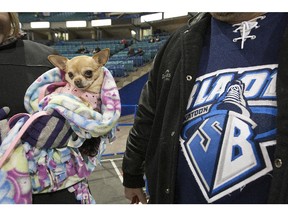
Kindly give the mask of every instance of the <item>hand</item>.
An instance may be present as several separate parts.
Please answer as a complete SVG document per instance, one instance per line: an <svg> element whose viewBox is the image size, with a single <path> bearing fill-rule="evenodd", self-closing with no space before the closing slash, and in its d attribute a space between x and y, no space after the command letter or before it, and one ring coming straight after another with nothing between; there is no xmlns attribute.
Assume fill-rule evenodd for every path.
<svg viewBox="0 0 288 216"><path fill-rule="evenodd" d="M4 108L0 108L0 146L2 142L2 136L4 140L4 136L5 138L9 130L8 123L7 119L6 119L10 111L10 108L6 107L2 107Z"/></svg>
<svg viewBox="0 0 288 216"><path fill-rule="evenodd" d="M82 155L86 155L91 157L95 157L97 155L99 148L101 140L101 138L99 137L93 137L90 139L86 139L83 144L79 147L79 151L80 151Z"/></svg>
<svg viewBox="0 0 288 216"><path fill-rule="evenodd" d="M125 197L131 201L131 204L135 204L134 203L138 204L139 202L139 201L143 204L147 204L146 196L145 195L142 188L129 188L125 187L124 189Z"/></svg>
<svg viewBox="0 0 288 216"><path fill-rule="evenodd" d="M57 111L54 111L49 115L42 116L35 120L22 136L22 141L27 142L31 145L36 147L45 149L49 148L62 147L66 146L69 139L73 132L69 124L64 117L60 115Z"/></svg>

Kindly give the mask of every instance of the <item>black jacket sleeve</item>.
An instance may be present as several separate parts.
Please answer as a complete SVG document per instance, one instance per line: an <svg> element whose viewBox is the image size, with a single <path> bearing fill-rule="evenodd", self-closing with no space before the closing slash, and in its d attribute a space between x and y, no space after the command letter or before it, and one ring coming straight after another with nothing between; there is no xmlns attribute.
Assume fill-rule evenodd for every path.
<svg viewBox="0 0 288 216"><path fill-rule="evenodd" d="M142 187L146 184L143 179L145 172L145 160L147 159L148 146L154 145L151 142L151 136L155 128L152 127L157 127L157 122L155 122L155 116L160 103L161 103L159 99L161 92L163 78L161 73L162 69L161 70L164 53L167 53L167 47L170 41L173 36L171 36L160 49L154 59L152 69L149 73L148 79L142 90L139 101L138 105L138 109L135 118L134 124L132 128L129 133L126 145L126 150L124 156L122 165L123 177L123 186L130 188L137 188Z"/></svg>
<svg viewBox="0 0 288 216"><path fill-rule="evenodd" d="M126 150L124 156L123 163L122 167L124 180L123 185L130 188L136 188L143 187L145 184L143 179L144 173L144 163L146 152L147 146L151 132L154 118L155 108L155 98L150 72L148 80L145 85L141 93L139 101L138 108L133 126L129 133L126 145Z"/></svg>

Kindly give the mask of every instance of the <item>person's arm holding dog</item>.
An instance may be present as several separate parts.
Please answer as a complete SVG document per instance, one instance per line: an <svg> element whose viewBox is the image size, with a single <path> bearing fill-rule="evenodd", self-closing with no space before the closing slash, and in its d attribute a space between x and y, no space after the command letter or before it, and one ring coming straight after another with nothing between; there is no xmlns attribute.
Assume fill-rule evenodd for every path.
<svg viewBox="0 0 288 216"><path fill-rule="evenodd" d="M0 36L0 54L5 59L6 63L11 63L11 68L12 72L9 67L0 62L1 72L0 76L3 77L1 85L4 90L0 92L5 92L8 94L1 94L0 99L0 107L8 106L10 111L6 114L8 118L17 113L22 113L26 112L23 106L23 100L19 100L24 96L25 90L31 83L30 77L34 77L37 78L37 75L42 73L46 70L52 68L52 66L47 60L47 54L57 54L57 51L42 45L28 42L27 46L21 39L21 35L18 23L18 18L16 13L0 13L0 23L1 27ZM72 134L64 118L61 118L56 112L51 115L41 117L34 122L24 135L23 141L28 141L35 140L31 144L37 146L37 142L46 142L50 140L49 146L59 145L53 142L57 139L50 139L54 137L62 136L64 138L66 134ZM21 64L25 62L31 66L27 69L21 72L21 77L17 79L19 74L18 70L13 69L13 67L18 68L17 64ZM13 82L18 81L16 85L19 91L17 91L9 85ZM51 131L55 122L59 122L58 131L56 130ZM63 146L68 140L69 136L65 139L67 140L63 139ZM42 131L47 131L41 134L42 140L38 140L38 139ZM15 50L15 51L12 57L10 50ZM18 61L15 61L10 58L17 57ZM22 53L27 54L24 57ZM38 127L40 123L43 126ZM25 74L26 70L28 74Z"/></svg>
<svg viewBox="0 0 288 216"><path fill-rule="evenodd" d="M19 25L17 13L1 13L0 14L0 99L0 108L6 106L10 108L10 114L7 109L3 113L7 114L1 122L0 127L2 140L5 136L4 132L10 129L7 122L9 118L18 113L25 113L26 111L23 104L23 100L26 90L31 84L35 80L42 74L53 67L47 59L48 55L57 54L57 52L51 48L41 44L26 40L22 40ZM30 141L32 146L43 145L43 143L47 143L47 147L56 146L66 146L69 138L72 133L71 129L64 118L60 117L57 113L52 113L52 115L44 116L39 118L30 126L22 138L25 141ZM71 203L78 204L79 202L75 197L74 193L71 193L66 190L62 190L54 193L44 194L33 194L33 203ZM61 137L63 138L61 144L57 138ZM56 122L59 122L58 127L55 128ZM41 134L41 140L39 138Z"/></svg>

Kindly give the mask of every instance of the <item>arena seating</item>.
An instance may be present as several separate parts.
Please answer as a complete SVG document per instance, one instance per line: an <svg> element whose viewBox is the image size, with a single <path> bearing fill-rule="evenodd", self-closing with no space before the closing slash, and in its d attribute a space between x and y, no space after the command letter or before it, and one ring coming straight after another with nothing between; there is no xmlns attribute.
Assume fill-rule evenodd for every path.
<svg viewBox="0 0 288 216"><path fill-rule="evenodd" d="M77 41L67 41L63 42L63 41L56 43L53 47L60 53L64 55L70 54L75 54L78 49L82 46L86 48L90 51L91 51L98 46L100 49L109 48L110 48L111 55L112 55L118 52L124 48L124 44L120 44L119 40L99 41L75 40ZM70 56L72 57L74 55Z"/></svg>
<svg viewBox="0 0 288 216"><path fill-rule="evenodd" d="M109 60L105 66L109 69L114 77L123 77L129 75L130 72L135 71L137 67L140 67L149 62L153 59L161 46L162 46L166 39L161 39L161 41L153 43L148 43L148 40L139 41L131 45L137 52L137 48L142 48L144 52L144 56L135 56L129 57L127 56L128 48L125 48L123 44L120 43L120 40L105 40L101 41L87 40L63 41L61 41L52 46L55 49L62 55L70 59L81 54L76 53L78 49L82 46L90 51L89 53L85 53L85 55L92 56L92 50L98 46L101 49L110 48L111 55Z"/></svg>
<svg viewBox="0 0 288 216"><path fill-rule="evenodd" d="M99 12L96 13L92 12L50 12L49 15L43 15L46 13L26 12L20 12L18 13L19 17L21 23L27 23L37 21L61 22L63 22L71 20L87 20L87 21L95 19L119 19L119 13ZM124 11L121 15L121 18L130 19L134 18L138 18L142 15L149 14L152 12L131 13L124 13Z"/></svg>
<svg viewBox="0 0 288 216"><path fill-rule="evenodd" d="M21 22L26 23L32 22L35 21L41 21L58 22L62 22L72 20L91 20L95 18L95 14L91 12L53 12L49 13L49 16L44 16L43 13L36 13L30 12L27 12L23 13L19 13L19 18Z"/></svg>

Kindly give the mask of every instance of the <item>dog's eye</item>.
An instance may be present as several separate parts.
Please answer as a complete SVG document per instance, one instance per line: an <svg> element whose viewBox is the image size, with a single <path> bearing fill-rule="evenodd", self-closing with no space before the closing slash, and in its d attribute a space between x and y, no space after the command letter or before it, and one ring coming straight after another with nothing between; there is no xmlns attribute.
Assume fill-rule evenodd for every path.
<svg viewBox="0 0 288 216"><path fill-rule="evenodd" d="M84 76L87 78L91 78L92 76L92 71L91 70L87 70L86 72L85 70Z"/></svg>
<svg viewBox="0 0 288 216"><path fill-rule="evenodd" d="M73 79L74 76L72 72L68 72L68 75L70 79Z"/></svg>

